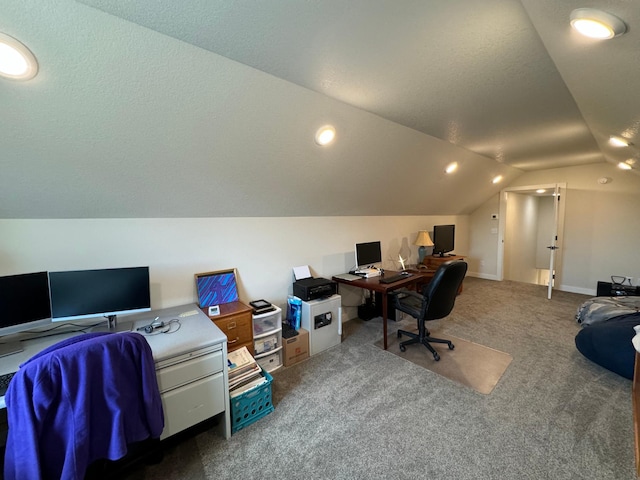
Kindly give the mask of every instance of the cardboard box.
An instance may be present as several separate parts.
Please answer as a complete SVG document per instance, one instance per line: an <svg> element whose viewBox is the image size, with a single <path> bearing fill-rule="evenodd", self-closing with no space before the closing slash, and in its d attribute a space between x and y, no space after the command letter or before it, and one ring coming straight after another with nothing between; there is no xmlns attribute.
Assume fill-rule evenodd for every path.
<svg viewBox="0 0 640 480"><path fill-rule="evenodd" d="M285 367L289 367L306 359L309 358L309 332L302 328L298 330L298 335L290 338L283 338L284 362L283 361Z"/></svg>

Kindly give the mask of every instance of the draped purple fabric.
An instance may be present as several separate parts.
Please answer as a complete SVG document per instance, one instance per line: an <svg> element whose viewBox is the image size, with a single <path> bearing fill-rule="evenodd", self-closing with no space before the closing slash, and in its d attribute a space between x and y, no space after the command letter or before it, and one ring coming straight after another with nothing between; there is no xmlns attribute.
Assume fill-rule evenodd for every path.
<svg viewBox="0 0 640 480"><path fill-rule="evenodd" d="M135 332L85 334L62 341L33 357L22 365L12 380L5 397L9 427L5 456L4 479L83 479L88 465L98 459L116 460L126 455L128 444L150 438L158 438L164 427L164 417L151 349L144 337Z"/></svg>

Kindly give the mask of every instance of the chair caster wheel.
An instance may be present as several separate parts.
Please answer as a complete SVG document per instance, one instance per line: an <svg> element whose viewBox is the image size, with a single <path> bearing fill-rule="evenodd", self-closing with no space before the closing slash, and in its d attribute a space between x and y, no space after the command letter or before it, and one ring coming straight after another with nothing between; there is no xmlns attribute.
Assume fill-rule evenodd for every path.
<svg viewBox="0 0 640 480"><path fill-rule="evenodd" d="M440 359L440 357L438 353L434 353L433 356L435 361L439 361Z"/></svg>
<svg viewBox="0 0 640 480"><path fill-rule="evenodd" d="M402 345L399 346L401 352L406 352L406 346Z"/></svg>
<svg viewBox="0 0 640 480"><path fill-rule="evenodd" d="M449 350L453 350L455 349L455 345L451 343L449 343L448 346Z"/></svg>

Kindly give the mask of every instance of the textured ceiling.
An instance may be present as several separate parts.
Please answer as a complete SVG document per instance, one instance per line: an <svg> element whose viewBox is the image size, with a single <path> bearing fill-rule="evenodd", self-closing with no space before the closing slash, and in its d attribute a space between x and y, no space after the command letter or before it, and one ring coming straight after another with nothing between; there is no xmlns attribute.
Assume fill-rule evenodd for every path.
<svg viewBox="0 0 640 480"><path fill-rule="evenodd" d="M623 135L635 141L640 111L632 80L639 72L639 36L633 31L640 18L637 2L597 0L588 4L616 14L632 25L629 34L606 43L582 39L567 26L571 10L586 6L581 1L533 0L464 0L450 1L324 0L320 2L285 0L264 2L193 0L139 0L133 3L114 0L81 0L88 5L216 53L480 154L524 170L531 170L600 162L606 159L616 163L629 157L627 152L616 151L605 144L610 134Z"/></svg>
<svg viewBox="0 0 640 480"><path fill-rule="evenodd" d="M568 28L569 12L584 5L574 0L400 1L376 0L271 0L267 2L221 0L50 0L3 0L0 31L23 41L36 55L41 71L28 83L0 79L0 218L208 217L371 215L449 215L470 213L525 171L638 158L637 148L613 149L606 141L611 134L624 135L637 145L640 108L634 84L640 73L640 12L635 1L595 1L596 5L626 20L629 32L608 42L587 41ZM339 136L329 148L313 144L314 131L326 122L335 125ZM460 164L457 174L446 176L443 168L454 159ZM494 175L503 175L503 184L491 184Z"/></svg>

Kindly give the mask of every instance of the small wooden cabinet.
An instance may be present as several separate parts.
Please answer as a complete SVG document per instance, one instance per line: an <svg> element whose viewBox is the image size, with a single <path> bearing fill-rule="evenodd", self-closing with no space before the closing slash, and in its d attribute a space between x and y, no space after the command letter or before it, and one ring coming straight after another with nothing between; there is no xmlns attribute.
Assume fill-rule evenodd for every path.
<svg viewBox="0 0 640 480"><path fill-rule="evenodd" d="M452 256L444 256L444 257L428 255L424 259L422 263L430 269L436 270L442 263L453 260L464 260L463 256L456 255Z"/></svg>
<svg viewBox="0 0 640 480"><path fill-rule="evenodd" d="M229 352L233 351L242 347L245 345L253 357L254 355L253 335L252 312L252 308L238 301L219 305L220 309L220 315L209 317L227 337L227 348ZM203 312L208 315L208 307L203 307Z"/></svg>
<svg viewBox="0 0 640 480"><path fill-rule="evenodd" d="M449 256L445 255L444 257L430 255L424 257L422 264L426 266L429 271L435 272L441 264L448 261L457 260L464 260L464 256L456 255ZM432 276L426 279L427 280L416 285L416 290L421 291L422 287L431 280ZM459 289L458 294L462 293L463 289L463 284L461 284ZM425 273L427 272L418 270L418 272Z"/></svg>

